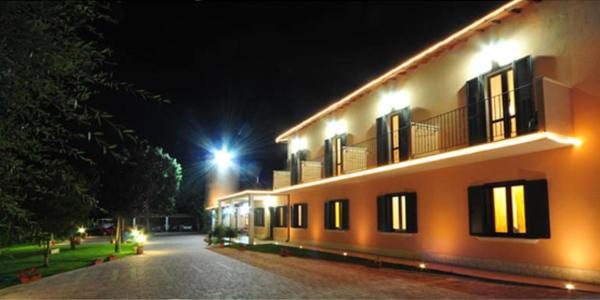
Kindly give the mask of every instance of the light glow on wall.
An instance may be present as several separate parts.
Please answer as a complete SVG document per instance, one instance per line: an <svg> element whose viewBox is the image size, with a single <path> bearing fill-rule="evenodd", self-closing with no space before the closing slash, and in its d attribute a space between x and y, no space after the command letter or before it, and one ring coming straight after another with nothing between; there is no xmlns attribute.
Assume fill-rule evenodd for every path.
<svg viewBox="0 0 600 300"><path fill-rule="evenodd" d="M291 140L290 148L291 146L291 153L295 153L302 150L308 149L307 141L306 138L302 137L296 137Z"/></svg>
<svg viewBox="0 0 600 300"><path fill-rule="evenodd" d="M482 46L480 52L475 55L471 61L470 66L470 76L477 76L491 70L494 64L498 64L500 66L506 65L519 58L521 54L521 49L520 44L513 40L505 40L501 41L497 41L486 44Z"/></svg>
<svg viewBox="0 0 600 300"><path fill-rule="evenodd" d="M345 120L334 120L328 122L326 128L326 138L328 138L332 137L336 135L343 134L347 132L347 124Z"/></svg>
<svg viewBox="0 0 600 300"><path fill-rule="evenodd" d="M249 207L248 203L245 203L240 206L240 214L243 215L247 215L249 212Z"/></svg>
<svg viewBox="0 0 600 300"><path fill-rule="evenodd" d="M388 92L382 95L378 107L378 116L383 116L395 110L401 109L410 105L410 101L409 93L405 90L398 91Z"/></svg>

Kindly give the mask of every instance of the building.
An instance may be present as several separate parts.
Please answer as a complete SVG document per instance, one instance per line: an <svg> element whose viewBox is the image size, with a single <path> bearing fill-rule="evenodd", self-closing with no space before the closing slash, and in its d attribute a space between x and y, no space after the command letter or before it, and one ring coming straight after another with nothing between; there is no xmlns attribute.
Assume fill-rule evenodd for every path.
<svg viewBox="0 0 600 300"><path fill-rule="evenodd" d="M244 191L212 199L209 209L214 209L217 221L235 216L251 239L272 239L297 245L478 270L585 284L600 284L600 240L596 231L600 228L600 143L600 1L512 1L443 40L429 47L278 136L275 141L288 144L289 170L275 171L273 191Z"/></svg>

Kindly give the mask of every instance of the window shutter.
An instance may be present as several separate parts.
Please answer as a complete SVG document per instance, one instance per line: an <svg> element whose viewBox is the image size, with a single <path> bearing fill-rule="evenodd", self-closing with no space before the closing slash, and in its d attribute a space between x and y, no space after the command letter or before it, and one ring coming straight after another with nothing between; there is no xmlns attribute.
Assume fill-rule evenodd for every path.
<svg viewBox="0 0 600 300"><path fill-rule="evenodd" d="M331 139L327 139L325 140L324 149L324 165L325 177L331 177L333 174L333 154L332 150Z"/></svg>
<svg viewBox="0 0 600 300"><path fill-rule="evenodd" d="M377 213L378 227L378 231L386 231L385 224L385 216L384 216L386 212L386 196L378 196L377 199Z"/></svg>
<svg viewBox="0 0 600 300"><path fill-rule="evenodd" d="M288 225L288 208L289 207L285 206L283 208L283 221L284 223L280 225L283 227L287 227Z"/></svg>
<svg viewBox="0 0 600 300"><path fill-rule="evenodd" d="M494 221L490 219L491 216L488 212L488 203L487 190L482 186L473 186L468 188L468 197L469 219L470 234L477 236L484 236L491 233L491 229L490 225Z"/></svg>
<svg viewBox="0 0 600 300"><path fill-rule="evenodd" d="M416 233L417 231L417 200L416 193L407 193L406 195L405 193L406 201L406 218L407 230L405 231L412 233Z"/></svg>
<svg viewBox="0 0 600 300"><path fill-rule="evenodd" d="M525 184L525 204L526 226L527 236L534 238L550 238L549 202L547 187L547 180L541 180L527 181Z"/></svg>
<svg viewBox="0 0 600 300"><path fill-rule="evenodd" d="M514 81L515 93L516 118L517 128L517 134L521 134L531 132L537 130L537 120L533 96L533 74L532 59L530 55L513 62Z"/></svg>
<svg viewBox="0 0 600 300"><path fill-rule="evenodd" d="M324 224L326 229L331 229L331 208L330 203L332 202L326 201L324 207Z"/></svg>
<svg viewBox="0 0 600 300"><path fill-rule="evenodd" d="M377 148L377 162L378 166L385 165L389 163L389 138L387 126L387 117L383 116L376 119Z"/></svg>
<svg viewBox="0 0 600 300"><path fill-rule="evenodd" d="M393 221L392 200L393 196L387 195L385 197L385 203L384 224L385 228L384 226L386 232L392 232L393 230Z"/></svg>
<svg viewBox="0 0 600 300"><path fill-rule="evenodd" d="M342 229L349 229L349 200L345 199L347 200L341 200L342 218Z"/></svg>
<svg viewBox="0 0 600 300"><path fill-rule="evenodd" d="M486 142L487 137L486 130L486 124L484 88L484 80L483 75L466 82L466 89L468 121L469 139L469 146Z"/></svg>
<svg viewBox="0 0 600 300"><path fill-rule="evenodd" d="M298 169L297 156L294 152L292 155L291 153L290 164L290 170L291 184L294 185L298 183L298 179L299 175Z"/></svg>
<svg viewBox="0 0 600 300"><path fill-rule="evenodd" d="M292 206L291 226L293 227L297 227L298 225L297 217L298 211L298 204L295 204L293 205Z"/></svg>
<svg viewBox="0 0 600 300"><path fill-rule="evenodd" d="M307 228L308 226L307 222L308 218L307 219L308 211L308 204L302 204L302 226L303 228Z"/></svg>
<svg viewBox="0 0 600 300"><path fill-rule="evenodd" d="M400 129L399 127L400 147L400 160L407 160L410 155L410 140L411 124L410 107L405 107L399 111L399 123Z"/></svg>

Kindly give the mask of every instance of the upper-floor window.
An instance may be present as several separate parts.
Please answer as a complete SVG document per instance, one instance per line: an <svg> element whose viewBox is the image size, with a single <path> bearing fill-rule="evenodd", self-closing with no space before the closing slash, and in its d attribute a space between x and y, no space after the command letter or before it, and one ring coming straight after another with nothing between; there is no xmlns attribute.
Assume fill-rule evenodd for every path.
<svg viewBox="0 0 600 300"><path fill-rule="evenodd" d="M292 207L292 227L297 228L307 228L308 212L307 207L308 209L308 205L305 203L301 204L294 204Z"/></svg>
<svg viewBox="0 0 600 300"><path fill-rule="evenodd" d="M416 193L399 193L395 194L390 194L377 197L378 230L384 232L417 232L417 218Z"/></svg>
<svg viewBox="0 0 600 300"><path fill-rule="evenodd" d="M550 234L547 184L546 180L540 180L528 181L523 180L514 182L500 183L495 183L469 187L469 211L470 231L471 235L484 236L511 237L538 238L549 238Z"/></svg>
<svg viewBox="0 0 600 300"><path fill-rule="evenodd" d="M264 226L264 208L260 207L262 208L255 208L254 211L254 225L260 227Z"/></svg>
<svg viewBox="0 0 600 300"><path fill-rule="evenodd" d="M533 65L531 56L527 56L503 67L495 66L493 70L468 81L466 85L467 104L468 140L471 145L492 141L497 141L537 130L537 116L535 104L533 97Z"/></svg>
<svg viewBox="0 0 600 300"><path fill-rule="evenodd" d="M349 201L346 199L342 200L333 200L325 202L325 210L324 214L325 218L325 228L330 229L345 230L349 228Z"/></svg>
<svg viewBox="0 0 600 300"><path fill-rule="evenodd" d="M325 163L325 177L328 177L343 174L344 167L343 166L343 147L347 145L347 134L337 134L330 138L325 140Z"/></svg>
<svg viewBox="0 0 600 300"><path fill-rule="evenodd" d="M410 107L406 107L378 118L376 121L377 139L377 159L378 165L384 165L390 163L396 163L408 159L410 155L410 140L411 136L410 123Z"/></svg>
<svg viewBox="0 0 600 300"><path fill-rule="evenodd" d="M275 211L274 218L274 227L287 227L287 223L288 215L287 217L288 211L288 207L286 206L280 206L275 208L274 213Z"/></svg>

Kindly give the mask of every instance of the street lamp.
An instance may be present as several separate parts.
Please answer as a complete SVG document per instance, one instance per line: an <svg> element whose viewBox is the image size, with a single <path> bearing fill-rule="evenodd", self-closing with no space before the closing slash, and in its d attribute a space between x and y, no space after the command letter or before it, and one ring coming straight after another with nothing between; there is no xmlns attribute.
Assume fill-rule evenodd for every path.
<svg viewBox="0 0 600 300"><path fill-rule="evenodd" d="M225 170L231 166L233 165L233 157L235 156L224 147L223 149L213 151L213 157L212 161L215 166L220 170Z"/></svg>

